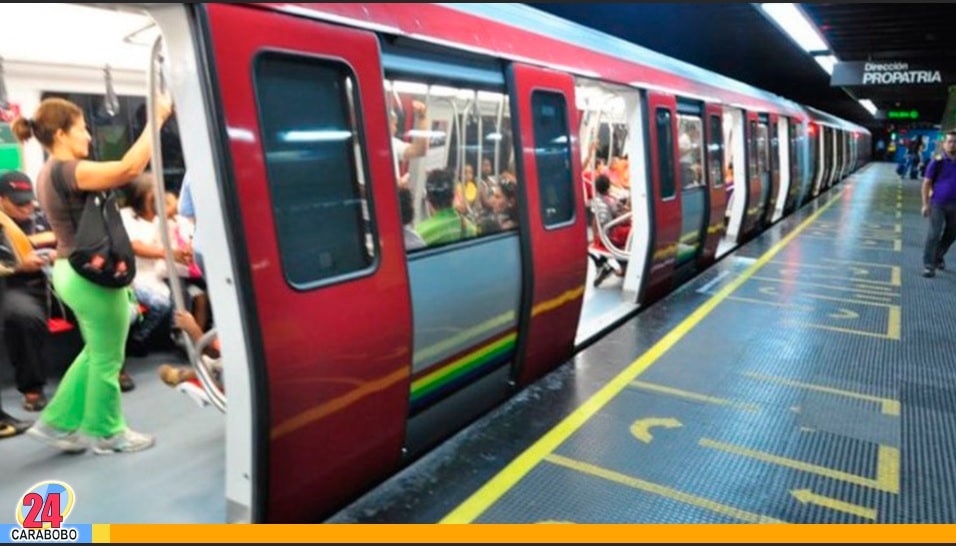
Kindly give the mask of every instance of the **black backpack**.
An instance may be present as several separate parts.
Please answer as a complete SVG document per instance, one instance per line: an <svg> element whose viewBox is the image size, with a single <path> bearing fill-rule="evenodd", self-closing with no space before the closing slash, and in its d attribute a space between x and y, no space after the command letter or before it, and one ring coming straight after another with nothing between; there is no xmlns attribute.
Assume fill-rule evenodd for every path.
<svg viewBox="0 0 956 546"><path fill-rule="evenodd" d="M115 288L128 286L136 275L135 258L130 240L122 221L114 192L81 192L85 197L84 206L78 217L73 211L71 198L62 174L63 162L56 162L52 169L52 184L70 210L75 231L73 251L67 258L74 270L81 276L98 285Z"/></svg>

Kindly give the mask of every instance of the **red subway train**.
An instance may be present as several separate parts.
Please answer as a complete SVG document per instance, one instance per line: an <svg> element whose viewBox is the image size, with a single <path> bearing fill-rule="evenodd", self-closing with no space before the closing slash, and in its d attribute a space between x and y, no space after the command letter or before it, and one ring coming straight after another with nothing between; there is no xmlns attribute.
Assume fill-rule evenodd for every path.
<svg viewBox="0 0 956 546"><path fill-rule="evenodd" d="M223 411L228 522L311 522L327 517L481 415L570 359L576 351L713 264L728 252L806 204L870 160L870 133L864 128L801 104L519 4L215 4L97 4L97 9L139 13L156 37L144 93L154 99L164 86L173 96L183 160L189 172L208 289L223 354L225 390L209 393ZM153 167L166 160L157 144Z"/></svg>

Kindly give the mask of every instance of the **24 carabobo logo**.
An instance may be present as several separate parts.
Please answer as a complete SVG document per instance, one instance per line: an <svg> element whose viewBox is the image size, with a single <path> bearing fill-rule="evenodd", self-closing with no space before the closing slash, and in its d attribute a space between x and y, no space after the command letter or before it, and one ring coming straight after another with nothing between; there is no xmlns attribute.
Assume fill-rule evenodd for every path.
<svg viewBox="0 0 956 546"><path fill-rule="evenodd" d="M65 522L75 503L75 494L71 486L62 481L48 480L34 485L23 494L17 505L16 512L16 519L21 529L12 529L10 535L11 541L77 541L79 532L75 527L64 527Z"/></svg>

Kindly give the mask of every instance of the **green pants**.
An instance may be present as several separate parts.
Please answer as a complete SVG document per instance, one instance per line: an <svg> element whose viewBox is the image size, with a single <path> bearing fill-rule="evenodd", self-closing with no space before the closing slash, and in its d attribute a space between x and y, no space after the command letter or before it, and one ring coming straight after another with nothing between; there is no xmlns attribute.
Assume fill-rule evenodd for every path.
<svg viewBox="0 0 956 546"><path fill-rule="evenodd" d="M84 343L83 348L64 375L53 397L41 415L41 420L53 428L63 431L79 431L91 437L106 437L119 433L126 428L118 376L125 359L125 346L129 328L129 293L127 288L107 288L91 282L78 275L65 259L57 259L53 268L53 285L59 296L75 314Z"/></svg>

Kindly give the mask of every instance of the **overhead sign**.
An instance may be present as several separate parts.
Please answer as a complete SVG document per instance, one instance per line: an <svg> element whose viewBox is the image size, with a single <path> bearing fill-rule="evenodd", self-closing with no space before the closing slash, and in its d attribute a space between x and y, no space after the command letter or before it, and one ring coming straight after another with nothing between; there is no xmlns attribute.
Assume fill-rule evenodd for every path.
<svg viewBox="0 0 956 546"><path fill-rule="evenodd" d="M916 110L888 110L887 113L887 119L908 119L915 120L919 118L919 112Z"/></svg>
<svg viewBox="0 0 956 546"><path fill-rule="evenodd" d="M833 72L831 76L831 86L897 86L920 85L936 85L956 83L956 75L951 68L934 67L903 61L868 61L864 62L853 61L849 62L839 62L834 65Z"/></svg>

